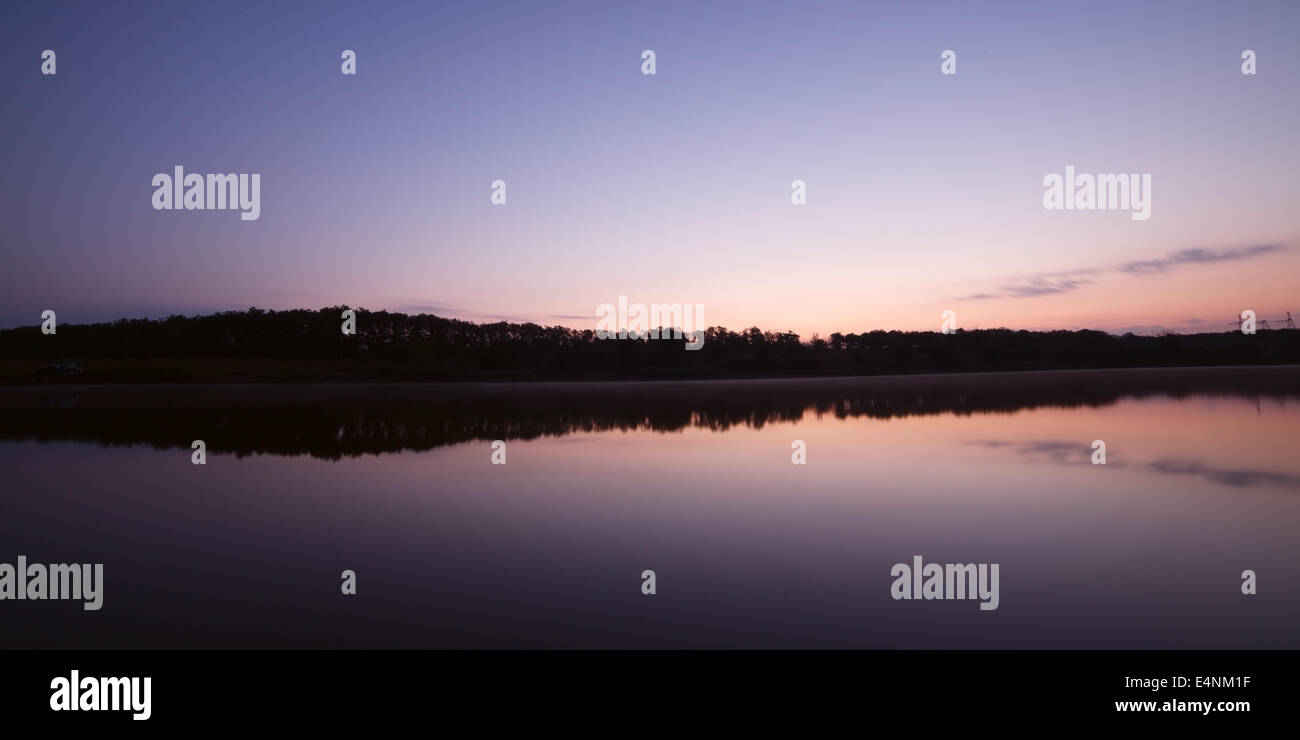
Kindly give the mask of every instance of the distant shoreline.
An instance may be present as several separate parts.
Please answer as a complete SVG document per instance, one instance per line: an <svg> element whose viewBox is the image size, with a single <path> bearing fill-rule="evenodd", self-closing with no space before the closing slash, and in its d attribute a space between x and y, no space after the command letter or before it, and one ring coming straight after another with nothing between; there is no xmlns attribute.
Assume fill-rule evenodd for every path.
<svg viewBox="0 0 1300 740"><path fill-rule="evenodd" d="M104 385L179 383L462 382L602 381L862 377L1028 371L1235 366L1300 365L1300 329L1276 329L1158 336L1114 335L1088 330L1033 331L996 329L912 332L873 330L804 339L791 332L708 327L692 349L680 340L600 338L596 331L503 322L479 324L424 314L413 315L334 308L316 310L250 311L156 320L124 320L110 324L62 325L48 335L36 326L0 331L0 385ZM356 320L341 327L338 318L345 314Z"/></svg>

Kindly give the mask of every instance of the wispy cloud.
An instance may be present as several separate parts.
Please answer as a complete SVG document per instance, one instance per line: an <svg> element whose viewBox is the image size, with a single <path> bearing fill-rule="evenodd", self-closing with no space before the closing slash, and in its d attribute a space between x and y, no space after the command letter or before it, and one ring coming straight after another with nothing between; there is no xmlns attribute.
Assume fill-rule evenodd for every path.
<svg viewBox="0 0 1300 740"><path fill-rule="evenodd" d="M1022 298L1067 293L1093 283L1092 279L1077 277L1083 275L1096 274L1094 270L1078 270L1062 273L1043 273L1031 276L1022 281L1001 286L996 293L977 293L961 297L960 300L983 300L997 298Z"/></svg>
<svg viewBox="0 0 1300 740"><path fill-rule="evenodd" d="M1135 324L1108 328L1108 331L1119 334L1157 335L1167 333L1178 333L1175 329L1166 325L1156 324Z"/></svg>
<svg viewBox="0 0 1300 740"><path fill-rule="evenodd" d="M1120 266L1119 271L1124 273L1147 274L1164 272L1177 265L1205 263L1243 259L1283 251L1281 245L1256 245L1239 249L1230 249L1218 251L1198 248L1191 248L1178 251L1162 259L1130 262Z"/></svg>
<svg viewBox="0 0 1300 740"><path fill-rule="evenodd" d="M1218 328L1211 322L1195 316L1184 320L1176 326L1172 326L1160 324L1142 324L1112 327L1106 330L1119 334L1132 333L1136 334L1155 335L1167 333L1177 333L1189 329L1211 329Z"/></svg>
<svg viewBox="0 0 1300 740"><path fill-rule="evenodd" d="M1095 283L1093 279L1080 276L1092 276L1107 273L1116 273L1142 276L1166 273L1179 266L1211 263L1252 258L1284 251L1287 247L1275 244L1264 244L1240 248L1217 250L1190 248L1177 251L1162 258L1129 262L1118 266L1080 269L1064 272L1036 274L1002 286L995 291L984 291L957 297L962 301L986 300L1000 298L1031 298L1069 293ZM1187 323L1191 325L1202 323L1200 319L1189 319Z"/></svg>
<svg viewBox="0 0 1300 740"><path fill-rule="evenodd" d="M527 323L522 319L508 315L485 313L465 307L435 302L415 301L394 306L392 310L405 313L417 314L424 313L432 314L442 317L452 318L497 321L504 321L520 323Z"/></svg>

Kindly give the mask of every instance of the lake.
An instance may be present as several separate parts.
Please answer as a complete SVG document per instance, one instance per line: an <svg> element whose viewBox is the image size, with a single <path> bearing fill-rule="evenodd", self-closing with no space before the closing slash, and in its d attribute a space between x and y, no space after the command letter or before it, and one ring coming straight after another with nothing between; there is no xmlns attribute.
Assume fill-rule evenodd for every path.
<svg viewBox="0 0 1300 740"><path fill-rule="evenodd" d="M1300 367L1287 366L772 380L513 384L56 386L0 389L0 562L103 563L103 609L86 612L78 601L0 601L0 647L839 648L1300 648ZM970 599L894 599L891 569L919 555L929 564L998 564L998 608ZM192 465L192 440L205 441L206 464ZM355 572L356 595L340 592L344 570ZM493 464L493 440L505 441L506 464ZM655 571L655 594L641 593L645 570ZM1254 571L1256 594L1242 594L1245 570ZM806 464L792 464L795 441L802 441ZM1097 440L1105 443L1105 464L1095 464Z"/></svg>

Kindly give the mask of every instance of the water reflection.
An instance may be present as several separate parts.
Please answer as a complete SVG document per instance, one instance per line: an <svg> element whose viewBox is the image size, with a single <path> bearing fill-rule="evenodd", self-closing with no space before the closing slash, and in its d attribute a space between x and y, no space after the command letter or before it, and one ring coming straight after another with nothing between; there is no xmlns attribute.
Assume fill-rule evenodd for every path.
<svg viewBox="0 0 1300 740"><path fill-rule="evenodd" d="M934 377L678 383L415 386L202 386L0 390L1 563L23 554L34 561L104 563L105 609L91 613L61 602L5 602L0 609L0 647L452 647L1300 648L1300 551L1295 367ZM986 613L959 601L896 601L890 597L891 566L920 555L930 562L1001 564L1000 606ZM491 439L511 439L508 465L489 464ZM358 573L358 596L341 596L338 577L345 567ZM658 572L658 595L642 596L640 574L649 567ZM207 440L208 465L191 465L189 442ZM1259 573L1260 594L1241 594L1243 570ZM1091 442L1107 444L1107 465L1090 464ZM807 465L791 465L791 443L806 442Z"/></svg>
<svg viewBox="0 0 1300 740"><path fill-rule="evenodd" d="M1111 460L1106 463L1110 468L1128 468L1177 476L1193 476L1227 486L1240 488L1265 485L1300 488L1300 475L1281 471L1247 468L1229 468L1215 467L1185 459L1161 459L1132 463L1121 460ZM980 440L971 444L998 450L1008 450L1028 462L1047 462L1058 465L1073 466L1091 465L1091 448L1076 440L1034 440L1022 441L1000 440ZM1214 441L1208 440L1210 447Z"/></svg>
<svg viewBox="0 0 1300 740"><path fill-rule="evenodd" d="M737 427L757 428L814 417L889 419L946 414L967 415L1007 413L1040 408L1106 407L1126 398L1215 396L1283 403L1300 395L1300 374L1295 367L1167 369L783 380L543 384L122 386L21 388L0 389L0 440L70 440L112 445L146 444L161 449L190 446L192 439L203 439L211 453L298 455L334 460L363 455L425 450L476 440L524 440L610 430L672 432L693 428L722 431ZM1208 476L1243 481L1251 479L1250 471L1195 471ZM1166 471L1187 474L1192 469L1169 462ZM1021 452L1051 454L1051 449Z"/></svg>

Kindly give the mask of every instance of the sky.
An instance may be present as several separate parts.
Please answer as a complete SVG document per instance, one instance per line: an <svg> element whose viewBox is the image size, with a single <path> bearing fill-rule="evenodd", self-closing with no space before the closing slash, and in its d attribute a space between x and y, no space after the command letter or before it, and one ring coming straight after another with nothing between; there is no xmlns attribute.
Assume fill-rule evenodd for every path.
<svg viewBox="0 0 1300 740"><path fill-rule="evenodd" d="M1300 2L1017 2L605 2L261 2L3 3L0 25L0 327L38 324L50 308L63 324L259 308L355 307L594 328L600 303L702 304L705 325L815 333L939 329L942 311L953 310L960 328L1222 331L1246 308L1271 321L1299 308L1300 44ZM179 165L194 173L260 173L260 218L245 221L232 211L154 210L152 178ZM1128 210L1046 210L1044 178L1071 165L1080 173L1150 174L1151 218L1135 221ZM356 76L340 72L344 49L356 51ZM56 51L56 75L40 73L45 49ZM807 204L791 203L793 180L806 182ZM956 75L941 74L943 50L956 53ZM491 203L493 180L506 182L506 204ZM1256 75L1241 73L1245 49L1256 51ZM642 51L655 51L655 75L642 74Z"/></svg>

